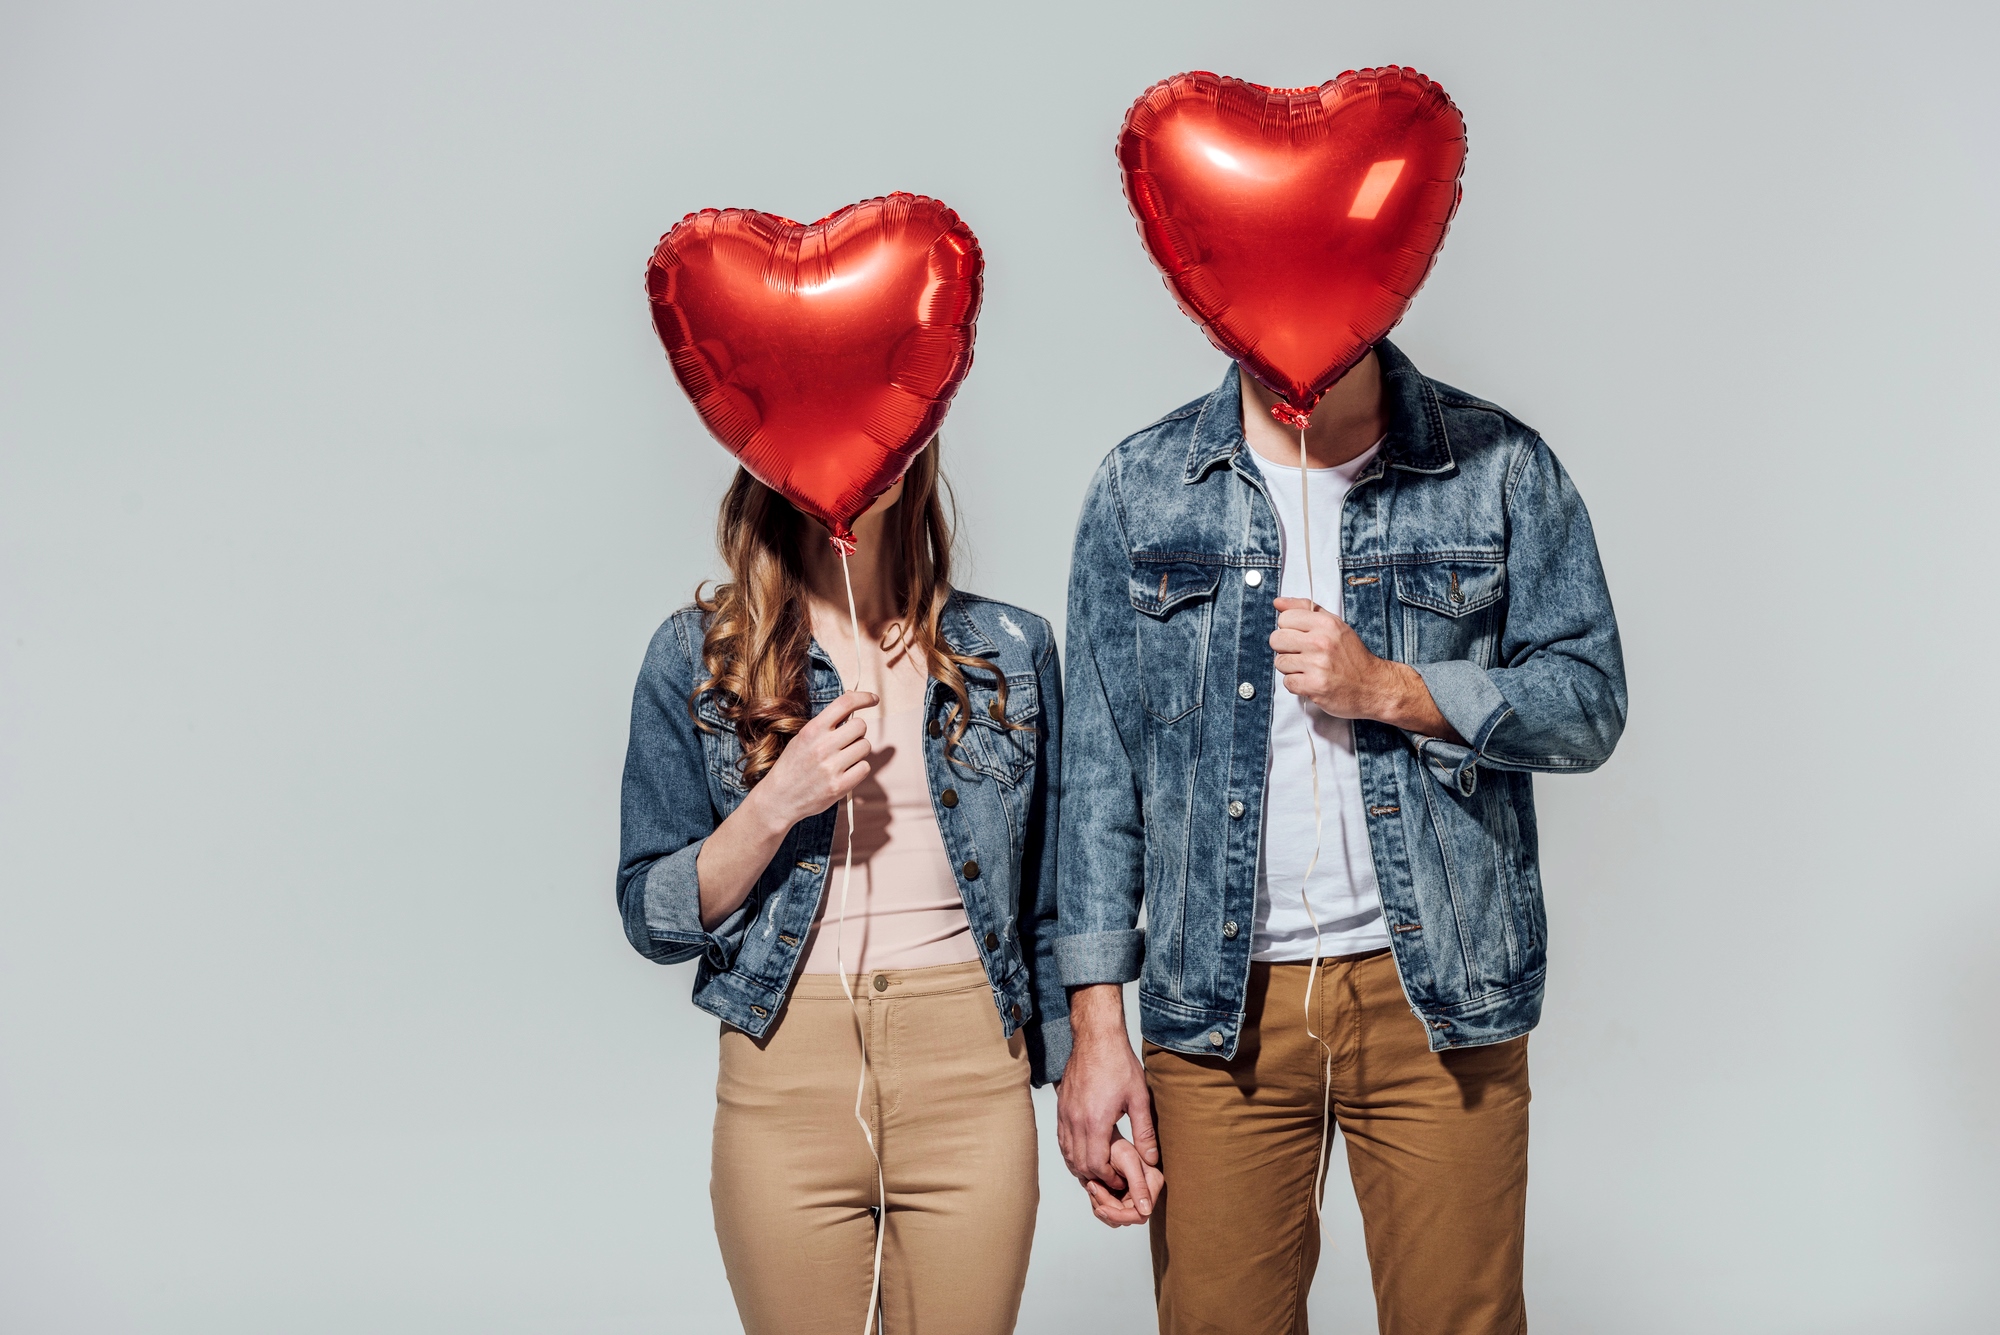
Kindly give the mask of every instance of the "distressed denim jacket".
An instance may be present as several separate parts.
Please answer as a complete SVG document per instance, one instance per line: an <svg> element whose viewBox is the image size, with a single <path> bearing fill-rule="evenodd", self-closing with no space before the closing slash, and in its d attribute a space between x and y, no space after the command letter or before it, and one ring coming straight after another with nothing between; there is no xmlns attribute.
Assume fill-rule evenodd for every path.
<svg viewBox="0 0 2000 1335"><path fill-rule="evenodd" d="M1495 1043L1527 1033L1538 1020L1545 978L1546 931L1530 774L1590 771L1608 758L1622 730L1627 705L1619 638L1585 505L1541 437L1502 409L1422 376L1389 342L1378 344L1392 424L1380 453L1349 491L1340 518L1341 569L1318 592L1378 656L1414 665L1464 746L1360 720L1353 731L1386 930L1405 991L1435 1050ZM1056 958L1067 986L1139 980L1144 1035L1169 1050L1233 1057L1243 1025L1271 723L1273 600L1282 566L1279 524L1241 430L1239 381L1233 365L1219 389L1119 443L1096 472L1079 519L1069 593L1067 731Z"/></svg>
<svg viewBox="0 0 2000 1335"><path fill-rule="evenodd" d="M710 931L701 925L695 861L706 838L744 799L740 743L711 696L703 695L690 715L689 697L700 680L704 616L691 606L670 617L653 638L637 683L623 784L621 855L616 892L628 940L642 955L661 964L697 959L694 1004L753 1036L763 1037L785 1002L823 896L841 864L833 845L837 806L795 824L743 904ZM994 679L968 670L971 717L964 737L947 757L949 692L933 680L926 694L923 757L937 820L1006 1035L1024 1027L1034 1083L1060 1078L1070 1047L1066 999L1053 961L1062 690L1053 631L1045 619L1008 605L953 591L940 618L943 638L956 652L986 658L1007 678L1006 726L1002 725ZM842 692L840 677L822 648L811 644L807 671L812 715Z"/></svg>

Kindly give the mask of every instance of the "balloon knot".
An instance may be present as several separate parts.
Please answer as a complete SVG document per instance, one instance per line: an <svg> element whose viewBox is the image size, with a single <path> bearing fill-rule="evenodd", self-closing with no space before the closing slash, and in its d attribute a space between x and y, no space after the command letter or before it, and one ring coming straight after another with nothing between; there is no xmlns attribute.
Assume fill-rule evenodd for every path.
<svg viewBox="0 0 2000 1335"><path fill-rule="evenodd" d="M1311 417L1311 410L1302 410L1288 403L1281 401L1270 409L1271 416L1280 423L1293 429L1303 431L1308 427Z"/></svg>
<svg viewBox="0 0 2000 1335"><path fill-rule="evenodd" d="M850 557L857 551L858 543L854 538L837 535L831 535L830 540L837 553L843 557Z"/></svg>

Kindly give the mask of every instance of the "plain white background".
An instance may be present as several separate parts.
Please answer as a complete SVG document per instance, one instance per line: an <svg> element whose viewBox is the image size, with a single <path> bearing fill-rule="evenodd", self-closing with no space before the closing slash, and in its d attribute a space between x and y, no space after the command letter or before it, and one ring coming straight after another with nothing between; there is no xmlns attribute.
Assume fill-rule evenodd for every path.
<svg viewBox="0 0 2000 1335"><path fill-rule="evenodd" d="M23 1335L703 1331L735 1328L705 1199L716 1025L687 1004L691 975L631 954L612 906L617 787L631 683L650 630L713 569L711 519L730 466L678 394L648 325L640 275L654 238L690 209L737 204L808 218L891 188L941 196L977 229L990 265L976 364L946 427L975 588L1061 617L1069 534L1087 475L1118 437L1213 386L1224 369L1145 261L1120 195L1110 144L1126 105L1152 80L1192 67L1293 86L1373 63L1411 63L1449 88L1470 125L1465 201L1440 263L1397 338L1427 372L1510 406L1549 438L1591 504L1626 640L1632 724L1606 770L1540 785L1554 959L1539 1032L1527 1283L1540 1332L1959 1332L1992 1327L2000 1228L1995 1021L1995 441L1996 27L1990 6L1709 4L435 4L327 5L6 4L0 32L0 1328ZM1114 1335L1151 1329L1145 1237L1101 1230L1059 1167L1044 1095L1044 1204L1021 1329ZM1315 1328L1372 1329L1358 1221L1336 1176Z"/></svg>

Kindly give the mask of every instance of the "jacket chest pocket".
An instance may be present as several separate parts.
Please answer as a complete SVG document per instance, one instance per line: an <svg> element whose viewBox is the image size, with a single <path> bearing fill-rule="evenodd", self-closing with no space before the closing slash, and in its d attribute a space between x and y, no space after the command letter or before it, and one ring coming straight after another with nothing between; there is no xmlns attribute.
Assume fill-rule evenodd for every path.
<svg viewBox="0 0 2000 1335"><path fill-rule="evenodd" d="M1504 563L1498 559L1454 559L1395 566L1396 601L1401 611L1400 660L1408 663L1469 660L1491 668L1506 591Z"/></svg>
<svg viewBox="0 0 2000 1335"><path fill-rule="evenodd" d="M1141 694L1147 713L1160 722L1173 723L1201 706L1210 626L1221 567L1181 561L1156 561L1134 557L1129 600L1137 615L1134 619Z"/></svg>
<svg viewBox="0 0 2000 1335"><path fill-rule="evenodd" d="M997 689L968 679L967 688L971 709L967 730L959 745L966 762L976 770L1014 786L1027 778L1036 758L1040 735L1041 714L1037 684L1033 675L1007 676L1007 691L1004 710Z"/></svg>
<svg viewBox="0 0 2000 1335"><path fill-rule="evenodd" d="M725 720L713 695L704 694L696 701L695 712L708 769L725 794L733 798L740 798L747 790L741 771L741 745L733 724Z"/></svg>

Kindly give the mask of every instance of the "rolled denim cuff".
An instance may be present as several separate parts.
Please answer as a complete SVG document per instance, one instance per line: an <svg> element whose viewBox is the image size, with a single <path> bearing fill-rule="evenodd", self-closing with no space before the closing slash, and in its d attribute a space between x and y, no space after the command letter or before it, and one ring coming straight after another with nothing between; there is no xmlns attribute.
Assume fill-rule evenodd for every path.
<svg viewBox="0 0 2000 1335"><path fill-rule="evenodd" d="M701 927L697 858L705 840L698 841L656 861L646 873L643 894L643 909L646 934L655 942L671 948L699 950L716 970L728 969L740 948L752 917L748 899L712 930Z"/></svg>
<svg viewBox="0 0 2000 1335"><path fill-rule="evenodd" d="M1139 978L1144 952L1144 931L1137 929L1056 936L1053 942L1058 972L1064 986L1073 987L1107 983L1122 984Z"/></svg>
<svg viewBox="0 0 2000 1335"><path fill-rule="evenodd" d="M1035 1028L1040 1050L1037 1055L1036 1042L1030 1042L1029 1049L1031 1064L1031 1083L1037 1086L1061 1081L1072 1047L1072 1034L1070 1020L1066 1016L1042 1019Z"/></svg>
<svg viewBox="0 0 2000 1335"><path fill-rule="evenodd" d="M1439 711L1474 751L1483 751L1492 732L1513 709L1483 668L1467 660L1450 660L1415 665Z"/></svg>
<svg viewBox="0 0 2000 1335"><path fill-rule="evenodd" d="M1464 796L1470 797L1476 790L1478 753L1469 747L1410 732L1409 737L1423 764L1440 783Z"/></svg>
<svg viewBox="0 0 2000 1335"><path fill-rule="evenodd" d="M1427 768L1440 782L1464 796L1472 796L1477 785L1476 762L1495 729L1513 710L1484 669L1467 660L1449 660L1415 665L1437 709L1469 746L1412 733L1408 734Z"/></svg>

